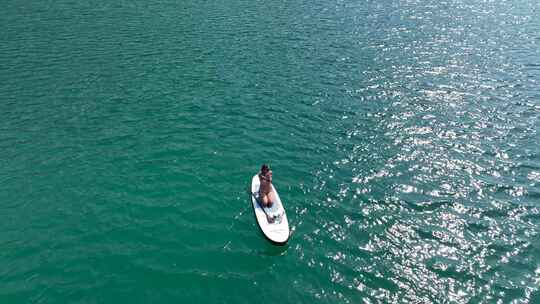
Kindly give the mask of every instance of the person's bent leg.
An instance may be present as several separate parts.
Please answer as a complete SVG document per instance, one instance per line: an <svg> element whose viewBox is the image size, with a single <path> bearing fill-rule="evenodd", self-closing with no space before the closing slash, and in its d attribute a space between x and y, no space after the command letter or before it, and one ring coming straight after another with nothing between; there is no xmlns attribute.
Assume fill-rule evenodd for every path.
<svg viewBox="0 0 540 304"><path fill-rule="evenodd" d="M268 195L262 195L261 200L263 208L264 207L268 207L269 205L269 199Z"/></svg>
<svg viewBox="0 0 540 304"><path fill-rule="evenodd" d="M271 206L277 201L276 196L274 192L275 191L270 191L267 195L267 196L269 203L269 207Z"/></svg>

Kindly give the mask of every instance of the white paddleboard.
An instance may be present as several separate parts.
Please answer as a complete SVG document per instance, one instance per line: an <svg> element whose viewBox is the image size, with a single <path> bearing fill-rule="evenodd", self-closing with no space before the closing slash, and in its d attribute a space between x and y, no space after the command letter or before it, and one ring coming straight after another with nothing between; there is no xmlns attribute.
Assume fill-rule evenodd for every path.
<svg viewBox="0 0 540 304"><path fill-rule="evenodd" d="M272 242L279 245L283 245L288 241L290 233L288 222L284 207L276 190L272 184L272 190L275 194L276 200L270 208L262 208L262 204L257 203L260 201L259 194L260 181L258 175L252 177L251 191L252 195L251 196L252 204L257 222L264 236ZM268 222L267 215L274 221Z"/></svg>

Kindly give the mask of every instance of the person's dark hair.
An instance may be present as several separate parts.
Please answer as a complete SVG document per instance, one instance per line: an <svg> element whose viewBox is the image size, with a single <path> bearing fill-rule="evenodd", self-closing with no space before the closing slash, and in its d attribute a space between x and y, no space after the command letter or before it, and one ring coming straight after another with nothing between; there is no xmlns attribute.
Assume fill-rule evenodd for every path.
<svg viewBox="0 0 540 304"><path fill-rule="evenodd" d="M261 166L261 173L264 174L265 174L270 170L268 165L264 164Z"/></svg>

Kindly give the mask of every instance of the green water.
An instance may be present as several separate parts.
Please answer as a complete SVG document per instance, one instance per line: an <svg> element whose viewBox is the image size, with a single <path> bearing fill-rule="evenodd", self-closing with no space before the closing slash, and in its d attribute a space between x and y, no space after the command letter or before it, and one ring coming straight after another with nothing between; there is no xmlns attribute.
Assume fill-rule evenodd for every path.
<svg viewBox="0 0 540 304"><path fill-rule="evenodd" d="M242 1L6 1L1 4L0 20L0 303L497 303L540 303L540 4L536 1ZM262 162L272 165L275 184L285 205L293 233L287 247L274 247L260 235L245 191Z"/></svg>

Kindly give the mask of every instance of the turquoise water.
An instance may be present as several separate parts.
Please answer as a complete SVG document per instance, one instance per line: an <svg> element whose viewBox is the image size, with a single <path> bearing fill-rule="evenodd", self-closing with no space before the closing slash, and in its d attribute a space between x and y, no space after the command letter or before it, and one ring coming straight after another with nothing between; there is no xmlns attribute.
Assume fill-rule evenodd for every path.
<svg viewBox="0 0 540 304"><path fill-rule="evenodd" d="M157 1L7 1L0 13L0 303L8 303L342 303L540 303L540 4L536 1ZM274 182L285 205L293 232L287 247L272 247L258 231L246 192L252 176L265 161L273 167Z"/></svg>

